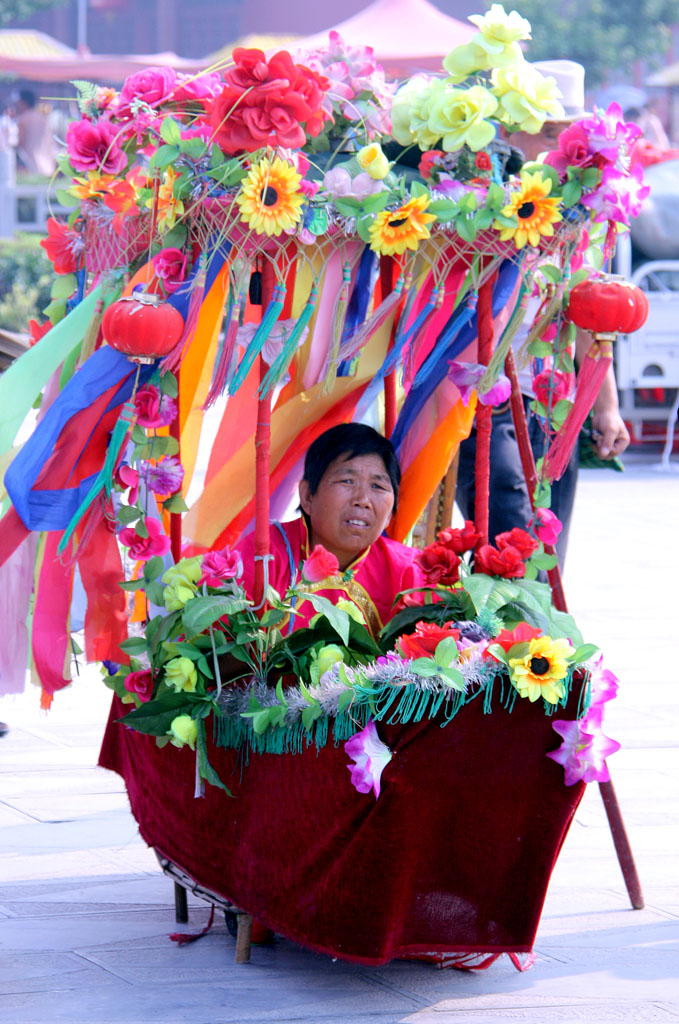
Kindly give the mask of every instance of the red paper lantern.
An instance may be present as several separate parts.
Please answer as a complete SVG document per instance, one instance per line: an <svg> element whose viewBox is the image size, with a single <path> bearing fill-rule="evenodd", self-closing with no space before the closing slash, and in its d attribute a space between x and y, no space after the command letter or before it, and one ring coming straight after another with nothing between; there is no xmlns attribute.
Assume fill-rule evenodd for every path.
<svg viewBox="0 0 679 1024"><path fill-rule="evenodd" d="M579 327L589 331L596 337L612 337L619 333L631 333L639 329L646 321L649 309L648 300L644 292L633 284L620 278L607 277L588 279L574 286L570 293L568 312L568 319Z"/></svg>
<svg viewBox="0 0 679 1024"><path fill-rule="evenodd" d="M178 342L184 329L184 319L175 307L161 300L159 296L146 293L141 293L121 298L109 306L104 315L102 323L103 336L110 346L128 356L134 362L149 363L168 354Z"/></svg>

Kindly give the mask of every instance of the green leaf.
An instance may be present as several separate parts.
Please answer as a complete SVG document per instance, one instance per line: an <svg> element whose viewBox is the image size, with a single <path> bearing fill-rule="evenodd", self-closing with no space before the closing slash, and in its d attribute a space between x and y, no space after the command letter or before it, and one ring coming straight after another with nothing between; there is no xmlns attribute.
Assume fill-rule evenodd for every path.
<svg viewBox="0 0 679 1024"><path fill-rule="evenodd" d="M550 281L556 284L562 279L562 273L559 268L551 264L541 264L537 269L537 271Z"/></svg>
<svg viewBox="0 0 679 1024"><path fill-rule="evenodd" d="M158 148L149 161L149 171L159 170L163 170L175 161L179 155L179 149L177 146L165 145Z"/></svg>
<svg viewBox="0 0 679 1024"><path fill-rule="evenodd" d="M449 200L442 199L431 202L427 208L427 212L434 214L439 222L446 223L454 219L457 214L457 205Z"/></svg>
<svg viewBox="0 0 679 1024"><path fill-rule="evenodd" d="M163 503L163 509L168 512L173 513L182 513L188 511L188 506L179 492L178 494L173 495Z"/></svg>
<svg viewBox="0 0 679 1024"><path fill-rule="evenodd" d="M175 717L182 714L191 714L198 698L194 698L183 692L166 691L162 697L141 704L138 708L119 720L124 724L133 728L139 732L150 735L163 736L167 734Z"/></svg>
<svg viewBox="0 0 679 1024"><path fill-rule="evenodd" d="M280 704L287 709L288 705L283 692L282 683L282 679L279 679L276 686L276 695Z"/></svg>
<svg viewBox="0 0 679 1024"><path fill-rule="evenodd" d="M562 198L565 206L570 207L576 205L579 201L582 195L582 189L578 181L572 180L566 183L563 187L562 194Z"/></svg>
<svg viewBox="0 0 679 1024"><path fill-rule="evenodd" d="M504 215L501 213L497 213L495 219L497 226L504 227L514 228L518 227L518 217L514 216L509 217Z"/></svg>
<svg viewBox="0 0 679 1024"><path fill-rule="evenodd" d="M205 730L205 722L201 719L198 724L198 735L196 745L198 764L198 770L200 777L210 784L226 792L229 797L234 796L222 781L219 776L210 763L208 757Z"/></svg>
<svg viewBox="0 0 679 1024"><path fill-rule="evenodd" d="M578 663L589 660L593 655L599 651L599 649L596 645L590 644L583 644L585 645L578 646L570 659L571 662Z"/></svg>
<svg viewBox="0 0 679 1024"><path fill-rule="evenodd" d="M464 691L465 687L464 677L458 669L446 667L440 671L440 676L454 688L459 691Z"/></svg>
<svg viewBox="0 0 679 1024"><path fill-rule="evenodd" d="M336 197L334 200L334 204L339 213L347 217L356 217L360 211L361 205L360 201L351 197Z"/></svg>
<svg viewBox="0 0 679 1024"><path fill-rule="evenodd" d="M137 579L139 580L122 581L118 584L120 588L126 591L136 591L142 589L145 585L145 579Z"/></svg>
<svg viewBox="0 0 679 1024"><path fill-rule="evenodd" d="M410 186L410 191L411 197L416 198L429 195L429 189L421 182L415 179L412 182Z"/></svg>
<svg viewBox="0 0 679 1024"><path fill-rule="evenodd" d="M135 527L135 531L138 536L142 538L146 538L150 535L144 518L138 518Z"/></svg>
<svg viewBox="0 0 679 1024"><path fill-rule="evenodd" d="M458 217L455 221L455 228L460 237L467 242L471 242L475 240L476 236L476 230L472 222L464 217Z"/></svg>
<svg viewBox="0 0 679 1024"><path fill-rule="evenodd" d="M186 225L182 223L176 223L174 227L165 234L162 239L163 247L168 248L177 248L181 249L185 245L188 233ZM176 378L168 372L161 375L160 382L161 392L164 394L171 394L171 397L176 397L177 393L172 394L164 389L164 382L166 378L174 379L176 384Z"/></svg>
<svg viewBox="0 0 679 1024"><path fill-rule="evenodd" d="M50 320L54 325L64 318L66 314L66 300L52 300L42 311Z"/></svg>
<svg viewBox="0 0 679 1024"><path fill-rule="evenodd" d="M484 608L493 589L495 582L493 578L484 574L475 573L468 577L465 583L465 590L469 595L474 605L475 611L478 613Z"/></svg>
<svg viewBox="0 0 679 1024"><path fill-rule="evenodd" d="M116 519L122 524L126 526L139 519L141 512L139 508L135 506L121 505L118 511Z"/></svg>
<svg viewBox="0 0 679 1024"><path fill-rule="evenodd" d="M507 653L503 647L499 644L493 644L488 645L486 651L498 660L505 664L509 663Z"/></svg>
<svg viewBox="0 0 679 1024"><path fill-rule="evenodd" d="M389 190L384 189L365 198L362 203L362 209L365 214L375 213L384 209L388 204L391 198Z"/></svg>
<svg viewBox="0 0 679 1024"><path fill-rule="evenodd" d="M582 173L581 178L582 186L587 189L595 189L601 178L601 171L595 167L588 167Z"/></svg>
<svg viewBox="0 0 679 1024"><path fill-rule="evenodd" d="M241 599L217 596L209 596L205 597L196 597L187 602L182 614L182 621L187 635L193 636L203 632L217 621L225 616L231 616L248 608L248 603L245 599Z"/></svg>
<svg viewBox="0 0 679 1024"><path fill-rule="evenodd" d="M156 580L155 580L146 584L146 595L149 602L161 608L164 606L164 586Z"/></svg>
<svg viewBox="0 0 679 1024"><path fill-rule="evenodd" d="M316 611L325 617L342 640L346 647L349 643L350 627L350 618L348 614L334 605L327 599L318 594L304 593L302 596L304 600L308 601Z"/></svg>
<svg viewBox="0 0 679 1024"><path fill-rule="evenodd" d="M371 240L370 227L373 222L373 217L360 216L356 222L356 231L359 236L366 244L370 244Z"/></svg>
<svg viewBox="0 0 679 1024"><path fill-rule="evenodd" d="M340 695L338 702L338 714L344 711L352 702L355 696L353 688L347 685L347 689L342 693Z"/></svg>
<svg viewBox="0 0 679 1024"><path fill-rule="evenodd" d="M147 437L146 430L138 424L135 424L130 435L132 442L137 445L144 445L147 441Z"/></svg>
<svg viewBox="0 0 679 1024"><path fill-rule="evenodd" d="M494 214L492 210L485 209L481 209L474 215L472 223L477 230L483 231L488 229L494 221Z"/></svg>
<svg viewBox="0 0 679 1024"><path fill-rule="evenodd" d="M528 350L531 355L537 358L542 358L550 356L553 350L550 344L539 339L537 339L528 346Z"/></svg>
<svg viewBox="0 0 679 1024"><path fill-rule="evenodd" d="M178 394L178 384L176 376L170 372L161 373L160 380L160 390L163 395L167 395L172 398L177 398ZM169 236L168 234L165 238L166 241Z"/></svg>
<svg viewBox="0 0 679 1024"><path fill-rule="evenodd" d="M143 576L145 581L149 582L155 579L163 573L165 568L163 558L159 556L155 556L147 561L144 566Z"/></svg>
<svg viewBox="0 0 679 1024"><path fill-rule="evenodd" d="M409 668L418 675L424 677L432 677L438 675L440 672L440 668L432 659L426 658L419 658L412 661Z"/></svg>
<svg viewBox="0 0 679 1024"><path fill-rule="evenodd" d="M134 655L146 653L148 648L146 637L132 637L120 643L120 648L129 654Z"/></svg>
<svg viewBox="0 0 679 1024"><path fill-rule="evenodd" d="M538 574L538 570L535 565L533 560L526 563L525 570L524 579L533 580L537 579Z"/></svg>
<svg viewBox="0 0 679 1024"><path fill-rule="evenodd" d="M55 191L55 197L59 205L67 209L70 209L77 205L77 200L67 189L57 188Z"/></svg>
<svg viewBox="0 0 679 1024"><path fill-rule="evenodd" d="M206 152L206 146L202 139L196 137L183 140L179 143L180 151L187 156L192 159L198 160L204 156Z"/></svg>
<svg viewBox="0 0 679 1024"><path fill-rule="evenodd" d="M271 723L270 714L271 708L266 708L251 715L253 728L256 734L260 734L264 733Z"/></svg>
<svg viewBox="0 0 679 1024"><path fill-rule="evenodd" d="M535 566L539 570L549 570L555 567L558 562L557 556L544 553L536 553L531 558L529 563Z"/></svg>
<svg viewBox="0 0 679 1024"><path fill-rule="evenodd" d="M178 146L182 143L181 126L173 117L165 117L162 122L160 132L161 137L169 146Z"/></svg>
<svg viewBox="0 0 679 1024"><path fill-rule="evenodd" d="M458 655L458 647L454 637L446 637L438 643L435 651L434 658L437 665L444 668L448 668L452 662L456 660Z"/></svg>
<svg viewBox="0 0 679 1024"><path fill-rule="evenodd" d="M307 729L310 729L314 721L323 714L322 708L317 700L314 704L303 709L301 717L303 726Z"/></svg>

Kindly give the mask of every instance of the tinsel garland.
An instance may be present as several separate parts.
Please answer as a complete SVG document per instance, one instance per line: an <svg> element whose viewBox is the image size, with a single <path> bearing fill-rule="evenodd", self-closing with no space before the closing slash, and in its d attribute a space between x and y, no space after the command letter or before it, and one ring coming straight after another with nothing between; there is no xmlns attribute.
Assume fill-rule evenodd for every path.
<svg viewBox="0 0 679 1024"><path fill-rule="evenodd" d="M494 703L511 713L518 695L501 663L475 653L454 665L464 676L464 689L457 689L443 676L422 677L408 668L408 662L399 659L353 668L341 666L350 683L349 688L340 678L340 669L336 666L326 672L318 685L306 690L317 700L323 713L307 727L303 722L302 713L311 706L299 685L282 690L287 707L282 725L269 726L262 732L255 732L252 718L247 716L254 706L264 709L281 706L276 688L260 680L253 680L244 687L224 689L218 701L219 712L214 715L214 739L219 747L264 753L299 753L313 744L319 749L325 746L331 731L335 747L365 727L370 719L388 724L405 724L441 715L445 725L467 704L478 698L483 699L483 713L490 714ZM569 669L563 698L555 705L543 701L545 715L551 715L566 704L571 688L574 671L582 671L582 666ZM351 702L346 705L346 692L352 693Z"/></svg>

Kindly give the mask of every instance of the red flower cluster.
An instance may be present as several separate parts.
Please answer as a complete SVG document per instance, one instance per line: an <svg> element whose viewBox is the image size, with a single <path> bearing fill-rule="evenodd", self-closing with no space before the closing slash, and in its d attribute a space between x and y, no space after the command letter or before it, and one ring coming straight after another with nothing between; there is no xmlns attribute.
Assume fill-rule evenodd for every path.
<svg viewBox="0 0 679 1024"><path fill-rule="evenodd" d="M514 528L495 537L497 548L489 544L483 546L475 553L475 571L505 578L519 578L525 576L525 562L539 546L538 542L525 531L519 528Z"/></svg>
<svg viewBox="0 0 679 1024"><path fill-rule="evenodd" d="M521 622L512 630L503 629L492 641L492 644L496 644L502 647L506 653L509 653L510 649L517 644L528 641L542 635L541 630L531 626L527 623ZM483 651L483 657L497 659L489 651Z"/></svg>
<svg viewBox="0 0 679 1024"><path fill-rule="evenodd" d="M459 581L459 568L460 560L454 551L442 544L435 543L424 548L415 558L415 562L423 571L426 585L450 586Z"/></svg>
<svg viewBox="0 0 679 1024"><path fill-rule="evenodd" d="M424 657L430 657L434 654L439 643L447 637L452 637L457 641L459 637L459 631L451 621L440 626L434 623L421 621L416 624L415 633L401 635L398 640L398 645L404 658L413 659Z"/></svg>
<svg viewBox="0 0 679 1024"><path fill-rule="evenodd" d="M331 86L327 79L304 66L295 64L287 51L279 51L267 62L264 52L258 49L236 48L233 53L234 67L225 74L225 86L213 103L210 117L214 140L226 154L233 154L244 150L251 152L268 145L292 148L299 148L305 144L307 136L318 135L327 116L321 108L324 92Z"/></svg>
<svg viewBox="0 0 679 1024"><path fill-rule="evenodd" d="M481 536L476 530L474 523L470 520L466 520L463 528L448 528L443 530L438 533L438 541L459 555L471 550L475 547Z"/></svg>

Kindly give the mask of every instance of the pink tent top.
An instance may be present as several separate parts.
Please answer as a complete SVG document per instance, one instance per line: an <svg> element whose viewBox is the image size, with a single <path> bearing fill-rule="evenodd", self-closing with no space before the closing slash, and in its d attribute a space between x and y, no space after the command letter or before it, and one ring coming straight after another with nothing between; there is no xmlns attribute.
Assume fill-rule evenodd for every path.
<svg viewBox="0 0 679 1024"><path fill-rule="evenodd" d="M111 84L122 83L127 76L150 66L169 66L179 72L188 73L204 70L205 60L185 59L172 52L154 54L129 56L121 55L69 55L34 58L27 57L19 58L0 56L0 72L20 78L38 82L60 82L78 79Z"/></svg>
<svg viewBox="0 0 679 1024"><path fill-rule="evenodd" d="M408 74L417 69L436 70L440 68L441 59L455 47L468 42L477 31L474 26L447 16L427 0L375 0L367 8L333 27L349 45L372 45L377 59L391 75ZM329 29L298 40L296 46L306 49L327 45Z"/></svg>

